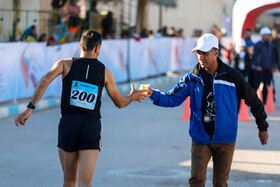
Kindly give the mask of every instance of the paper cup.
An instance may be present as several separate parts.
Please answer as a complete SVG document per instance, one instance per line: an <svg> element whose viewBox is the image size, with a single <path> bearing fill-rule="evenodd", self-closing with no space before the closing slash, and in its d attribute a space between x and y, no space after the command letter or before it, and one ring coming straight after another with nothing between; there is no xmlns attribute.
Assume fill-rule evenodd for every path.
<svg viewBox="0 0 280 187"><path fill-rule="evenodd" d="M150 85L151 84L140 84L139 89L140 90L148 90ZM144 94L149 94L147 92Z"/></svg>

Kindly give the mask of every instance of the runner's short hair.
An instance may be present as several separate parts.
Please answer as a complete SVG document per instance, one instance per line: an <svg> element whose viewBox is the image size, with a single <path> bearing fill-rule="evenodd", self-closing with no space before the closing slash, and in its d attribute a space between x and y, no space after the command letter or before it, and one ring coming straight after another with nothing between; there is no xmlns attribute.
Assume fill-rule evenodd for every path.
<svg viewBox="0 0 280 187"><path fill-rule="evenodd" d="M84 32L81 37L80 43L80 47L82 51L88 51L88 52L93 50L97 46L102 44L102 39L101 34L94 30L88 30Z"/></svg>

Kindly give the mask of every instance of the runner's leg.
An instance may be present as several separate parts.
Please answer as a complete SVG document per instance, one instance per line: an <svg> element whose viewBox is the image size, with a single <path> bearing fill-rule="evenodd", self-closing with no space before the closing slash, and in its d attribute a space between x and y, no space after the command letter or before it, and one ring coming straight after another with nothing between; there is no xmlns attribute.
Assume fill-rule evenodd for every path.
<svg viewBox="0 0 280 187"><path fill-rule="evenodd" d="M95 150L81 150L78 152L79 156L79 164L78 181L79 187L91 187L92 185L92 180L96 164L99 152L99 150L97 149Z"/></svg>
<svg viewBox="0 0 280 187"><path fill-rule="evenodd" d="M77 178L78 162L78 152L68 152L61 150L63 149L58 148L60 160L64 175L64 182L63 187L75 187L76 185Z"/></svg>

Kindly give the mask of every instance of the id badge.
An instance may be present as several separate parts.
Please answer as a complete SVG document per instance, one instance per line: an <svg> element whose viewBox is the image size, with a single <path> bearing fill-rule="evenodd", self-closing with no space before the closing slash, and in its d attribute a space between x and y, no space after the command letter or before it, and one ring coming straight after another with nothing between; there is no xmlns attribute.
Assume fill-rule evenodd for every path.
<svg viewBox="0 0 280 187"><path fill-rule="evenodd" d="M95 107L98 94L98 86L92 84L74 80L73 79L71 88L70 105L71 105L87 109L92 110L94 110Z"/></svg>
<svg viewBox="0 0 280 187"><path fill-rule="evenodd" d="M205 123L209 123L211 120L211 115L208 113L203 116L203 120Z"/></svg>

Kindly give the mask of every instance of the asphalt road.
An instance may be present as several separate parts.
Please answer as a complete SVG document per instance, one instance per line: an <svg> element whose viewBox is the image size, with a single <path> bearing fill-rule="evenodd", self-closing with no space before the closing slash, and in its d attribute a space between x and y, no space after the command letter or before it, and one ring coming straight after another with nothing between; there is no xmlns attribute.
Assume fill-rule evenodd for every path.
<svg viewBox="0 0 280 187"><path fill-rule="evenodd" d="M100 187L179 187L188 186L188 180L190 176L190 156L191 140L188 134L188 121L179 120L183 110L183 105L176 108L163 108L154 106L149 99L142 104L134 103L123 109L117 109L107 95L103 100L102 106L103 142L103 149L99 157L93 180L93 186ZM57 187L62 186L63 178L57 151L57 129L60 116L60 111L58 107L42 111L34 112L27 123L26 127L17 128L14 124L14 116L0 120L0 187ZM239 122L239 130L232 169L228 183L230 187L280 187L280 108L277 113L269 116L268 121L270 125L269 132L270 136L268 145L262 146L259 141L257 128L254 122ZM207 177L207 186L211 187L212 175L212 165L210 161ZM166 91L173 86L174 82L167 83L157 88ZM277 107L280 103L279 92L277 94ZM279 76L277 80L277 88L280 92Z"/></svg>

